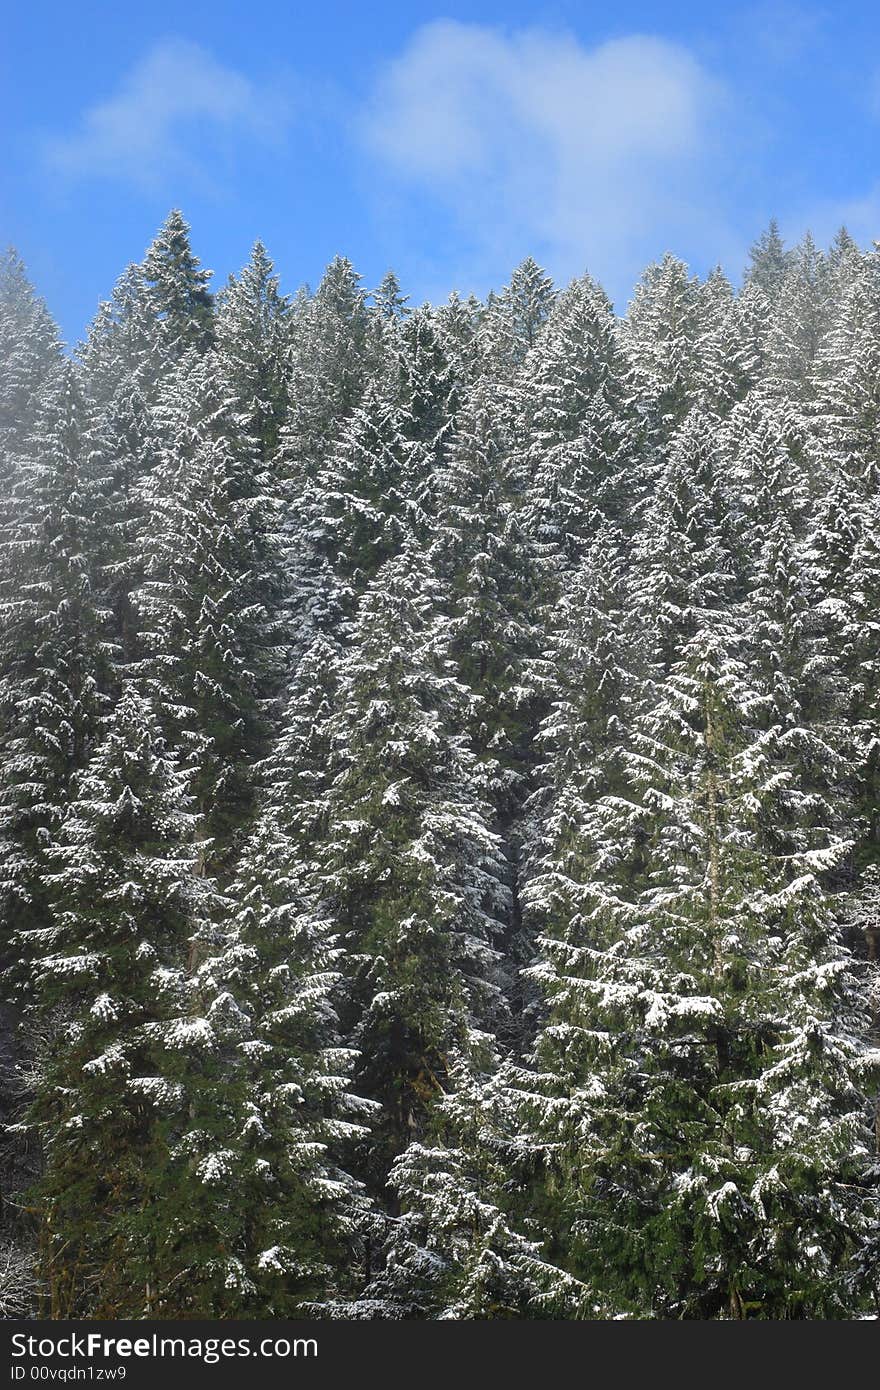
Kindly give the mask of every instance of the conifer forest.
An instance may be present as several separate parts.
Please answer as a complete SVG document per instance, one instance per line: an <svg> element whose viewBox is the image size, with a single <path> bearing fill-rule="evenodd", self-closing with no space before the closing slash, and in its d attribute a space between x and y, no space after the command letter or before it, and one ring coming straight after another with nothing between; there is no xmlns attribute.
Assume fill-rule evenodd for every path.
<svg viewBox="0 0 880 1390"><path fill-rule="evenodd" d="M262 243L241 272L214 289L176 210L99 308L83 343L68 351L17 254L6 253L0 278L0 908L2 918L0 1316L52 1319L864 1319L880 1311L880 244L785 245L774 223L755 243L739 289L718 269L701 280L670 253L646 269L624 314L588 275L560 288L529 258L496 294L414 306L392 273L370 290L345 258L332 260L318 286L287 297Z"/></svg>

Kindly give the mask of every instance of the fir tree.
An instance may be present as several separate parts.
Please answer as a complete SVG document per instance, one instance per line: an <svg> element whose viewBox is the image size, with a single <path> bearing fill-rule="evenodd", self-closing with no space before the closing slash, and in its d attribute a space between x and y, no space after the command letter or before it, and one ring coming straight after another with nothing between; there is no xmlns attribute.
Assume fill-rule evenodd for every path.
<svg viewBox="0 0 880 1390"><path fill-rule="evenodd" d="M143 274L152 310L159 325L165 352L179 359L191 346L201 350L210 346L213 335L213 298L207 287L212 273L202 268L191 247L190 229L179 210L174 209L169 214L147 251L143 264Z"/></svg>
<svg viewBox="0 0 880 1390"><path fill-rule="evenodd" d="M268 701L275 697L284 662L279 625L280 584L277 497L272 479L261 464L255 439L239 434L222 387L222 374L213 355L193 364L189 386L198 392L205 416L186 433L178 432L161 471L154 476L144 584L135 597L141 614L143 655L137 666L165 713L169 734L194 770L193 791L219 858L231 851L233 834L253 803L249 765L268 750Z"/></svg>
<svg viewBox="0 0 880 1390"><path fill-rule="evenodd" d="M530 350L536 344L555 300L555 293L551 279L531 257L527 257L514 271L508 285L489 302L480 328L481 353L487 373L497 380L507 380L522 363Z"/></svg>
<svg viewBox="0 0 880 1390"><path fill-rule="evenodd" d="M59 366L59 344L58 331L42 301L37 296L27 277L25 266L15 250L10 247L0 260L0 361L3 365L0 402L0 476L5 484L4 493L12 486L12 466L24 447L33 424L42 386Z"/></svg>
<svg viewBox="0 0 880 1390"><path fill-rule="evenodd" d="M589 278L574 281L558 299L541 337L514 386L522 402L516 423L527 490L524 502L524 521L553 559L565 563L576 559L601 518L619 515L625 497L630 501L639 488L639 433L631 406L632 393L627 364L620 349L611 306L603 291Z"/></svg>
<svg viewBox="0 0 880 1390"><path fill-rule="evenodd" d="M237 279L232 276L221 297L216 320L217 367L224 390L233 400L233 427L251 446L262 464L267 464L273 456L289 409L288 392L290 329L290 302L280 291L273 263L259 240L254 246L250 260Z"/></svg>
<svg viewBox="0 0 880 1390"><path fill-rule="evenodd" d="M750 258L746 273L747 282L757 285L771 302L775 300L780 291L791 262L791 252L786 251L776 218L772 218L766 230L750 249Z"/></svg>
<svg viewBox="0 0 880 1390"><path fill-rule="evenodd" d="M199 987L228 1055L182 1139L179 1152L188 1155L204 1188L193 1197L183 1174L169 1183L166 1201L177 1208L182 1250L204 1249L208 1270L218 1270L202 1294L214 1316L223 1308L260 1317L295 1315L311 1302L325 1303L348 1290L370 1216L359 1186L340 1164L355 1140L364 1137L372 1107L352 1094L350 1082L357 1054L342 1044L336 1010L343 957L318 909L294 840L284 830L276 803L271 798L260 811L232 886L234 915L218 955L205 963L199 974ZM224 1266L215 1246L218 1208L231 1207L237 1220ZM215 1088L222 1073L230 1120L218 1127Z"/></svg>
<svg viewBox="0 0 880 1390"><path fill-rule="evenodd" d="M329 264L314 296L301 298L294 311L292 329L290 391L291 411L282 433L284 469L299 488L303 479L313 479L346 418L359 402L367 379L370 315L359 277L350 262L338 256Z"/></svg>
<svg viewBox="0 0 880 1390"><path fill-rule="evenodd" d="M166 752L152 712L131 687L123 695L105 739L83 777L52 845L50 883L54 902L51 923L28 934L38 1009L50 1028L31 1117L43 1140L47 1165L37 1190L43 1217L41 1245L50 1316L138 1316L172 1312L186 1306L185 1273L174 1258L174 1224L162 1198L174 1144L212 1051L212 1029L200 1012L187 964L214 902L210 881L195 872L197 826L182 776Z"/></svg>
<svg viewBox="0 0 880 1390"><path fill-rule="evenodd" d="M113 649L101 604L104 505L106 500L108 465L74 369L66 365L44 387L3 536L2 597L2 645L0 649L0 702L4 768L0 793L0 835L6 920L13 930L41 916L47 897L44 856L46 837L63 815L73 778L92 754L112 680Z"/></svg>
<svg viewBox="0 0 880 1390"><path fill-rule="evenodd" d="M467 694L454 677L429 570L411 546L384 566L365 595L352 636L352 653L342 667L333 745L340 762L329 797L329 813L319 861L335 927L357 964L351 982L353 1035L362 1055L357 1087L382 1105L368 1164L374 1180L405 1139L421 1128L430 1103L443 1086L447 1054L470 1021L496 1021L501 1005L496 977L496 946L508 901L503 860L493 833L475 761L466 744Z"/></svg>
<svg viewBox="0 0 880 1390"><path fill-rule="evenodd" d="M690 276L684 263L667 253L662 261L648 268L636 288L626 320L624 339L639 382L640 392L650 409L654 435L659 443L666 443L695 403L699 377L700 291L697 279Z"/></svg>
<svg viewBox="0 0 880 1390"><path fill-rule="evenodd" d="M548 932L536 976L549 992L552 1013L536 1047L538 1071L525 1110L533 1115L558 1185L555 1202L571 1232L564 1266L592 1285L610 1311L669 1317L839 1317L847 1299L845 1264L868 1225L868 1209L858 1184L869 1159L863 1083L872 1058L865 1045L863 997L821 881L845 847L832 836L796 853L780 853L764 838L779 797L776 769L763 737L750 731L751 694L744 683L734 630L722 618L693 634L636 729L628 760L634 796L601 799L585 829L593 863L583 892L579 931ZM632 844L631 824L639 826L637 858L616 848L621 828Z"/></svg>

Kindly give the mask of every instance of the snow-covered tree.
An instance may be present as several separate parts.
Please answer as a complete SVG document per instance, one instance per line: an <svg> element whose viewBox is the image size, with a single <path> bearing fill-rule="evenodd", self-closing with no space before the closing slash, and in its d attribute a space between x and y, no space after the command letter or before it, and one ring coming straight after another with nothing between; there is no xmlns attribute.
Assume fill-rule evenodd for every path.
<svg viewBox="0 0 880 1390"><path fill-rule="evenodd" d="M231 277L220 298L216 320L217 370L225 392L232 402L233 415L232 424L238 434L252 446L262 464L270 462L278 443L279 434L289 410L288 392L290 333L290 302L280 291L273 263L262 243L257 240L248 263L237 277Z"/></svg>
<svg viewBox="0 0 880 1390"><path fill-rule="evenodd" d="M663 260L649 267L636 287L624 326L624 342L635 371L640 393L648 406L654 435L661 445L666 442L696 402L700 371L699 354L701 293L699 283L682 261L667 253Z"/></svg>
<svg viewBox="0 0 880 1390"><path fill-rule="evenodd" d="M632 389L609 300L599 286L587 277L574 281L555 303L540 340L525 363L513 387L520 399L517 426L525 481L524 522L555 560L565 563L575 560L601 518L618 516L625 501L631 504L640 487L639 430L632 409Z"/></svg>
<svg viewBox="0 0 880 1390"><path fill-rule="evenodd" d="M343 663L333 727L335 753L340 761L329 796L326 831L319 849L321 875L332 923L352 957L350 1025L362 1056L357 1086L383 1106L374 1128L369 1169L383 1174L383 1159L422 1126L431 1102L443 1086L447 1054L469 1022L497 1023L502 1006L497 983L497 945L508 903L504 862L493 832L476 759L467 746L468 695L454 676L442 614L429 567L412 545L384 565L364 596L352 634L350 655Z"/></svg>
<svg viewBox="0 0 880 1390"><path fill-rule="evenodd" d="M477 385L449 446L437 480L435 531L430 554L449 595L449 638L459 677L474 695L471 717L473 747L481 758L494 763L500 809L508 803L530 740L539 694L534 665L542 650L539 607L541 570L520 515L515 473L510 470L508 437L498 418L495 391L490 385Z"/></svg>
<svg viewBox="0 0 880 1390"><path fill-rule="evenodd" d="M103 527L109 468L75 369L68 364L46 382L10 503L10 517L4 528L0 572L0 735L3 751L0 779L0 833L3 899L7 928L14 931L43 910L47 894L44 856L46 835L62 817L73 779L92 753L112 681L113 648L101 604Z"/></svg>
<svg viewBox="0 0 880 1390"><path fill-rule="evenodd" d="M290 373L289 386L291 411L280 435L285 469L298 488L304 478L313 478L319 470L344 421L359 402L368 376L370 329L370 313L360 279L349 261L338 256L329 264L314 296L302 296L294 305L291 328Z"/></svg>
<svg viewBox="0 0 880 1390"><path fill-rule="evenodd" d="M174 209L169 214L147 251L142 267L149 303L158 324L165 352L178 360L190 347L203 350L211 344L213 333L213 297L207 288L213 272L202 268L191 247L190 228L178 209Z"/></svg>
<svg viewBox="0 0 880 1390"><path fill-rule="evenodd" d="M772 217L767 228L749 250L749 264L746 270L746 279L748 283L757 285L772 303L776 300L791 264L792 253L787 251L776 219Z"/></svg>
<svg viewBox="0 0 880 1390"><path fill-rule="evenodd" d="M880 287L880 247L876 247L865 258L838 308L837 315L818 352L815 361L815 406L816 428L823 457L831 460L849 481L854 497L877 489L880 472Z"/></svg>
<svg viewBox="0 0 880 1390"><path fill-rule="evenodd" d="M175 1144L211 1056L214 1033L200 1010L190 968L200 940L206 939L215 896L209 880L197 872L196 821L182 775L166 751L153 712L132 687L123 694L105 738L82 777L49 852L52 921L27 933L27 944L34 959L35 1009L48 1032L30 1118L42 1141L46 1166L37 1191L42 1222L41 1251L51 1316L142 1316L185 1307L187 1270L176 1261L174 1222L162 1199Z"/></svg>
<svg viewBox="0 0 880 1390"><path fill-rule="evenodd" d="M345 960L317 906L295 839L285 830L276 787L259 812L230 891L233 907L220 952L202 966L198 983L229 1059L215 1072L202 1100L207 1122L196 1112L181 1140L180 1151L193 1161L205 1189L193 1199L190 1184L175 1178L165 1199L182 1210L177 1224L185 1232L197 1225L190 1245L204 1248L207 1265L223 1274L221 1294L208 1290L207 1312L217 1316L221 1309L262 1317L300 1314L310 1301L326 1302L348 1291L371 1216L360 1187L342 1165L354 1142L364 1137L372 1106L355 1096L350 1087L356 1054L342 1043L336 1005ZM232 1206L238 1223L225 1265L210 1244L216 1227L218 1207ZM235 1106L232 1122L218 1129L216 1087L221 1087Z"/></svg>
<svg viewBox="0 0 880 1390"><path fill-rule="evenodd" d="M531 257L527 257L513 272L509 284L498 294L490 297L479 330L480 351L484 369L494 380L503 381L511 377L538 339L556 298L552 280Z"/></svg>
<svg viewBox="0 0 880 1390"><path fill-rule="evenodd" d="M197 390L204 414L189 430L177 429L160 468L153 474L150 495L150 534L145 537L145 581L135 596L141 616L143 654L136 666L162 708L170 736L194 770L193 790L218 856L222 858L253 799L249 764L266 752L269 733L267 702L275 696L285 660L279 625L280 584L279 501L273 477L262 464L255 439L239 434L216 359L210 355L193 364L189 387Z"/></svg>
<svg viewBox="0 0 880 1390"><path fill-rule="evenodd" d="M58 369L60 348L58 331L45 305L37 296L28 278L24 264L14 249L9 248L0 259L0 361L2 368L0 379L0 477L4 484L4 494L11 484L11 469L15 458L22 449L34 422L40 391L46 381Z"/></svg>
<svg viewBox="0 0 880 1390"><path fill-rule="evenodd" d="M300 546L307 545L315 567L324 560L333 574L339 603L348 607L374 577L384 562L399 553L406 537L418 522L422 511L413 494L411 466L417 463L417 452L411 436L411 418L392 395L371 385L343 430L317 482L306 487L294 506L301 519L296 534Z"/></svg>
<svg viewBox="0 0 880 1390"><path fill-rule="evenodd" d="M753 695L738 653L736 628L720 615L693 634L638 722L627 753L630 794L602 797L581 830L588 863L576 922L556 935L552 902L535 977L548 994L550 1014L537 1042L535 1079L523 1081L525 1109L545 1150L555 1214L568 1232L563 1267L588 1283L609 1314L676 1317L815 1317L843 1315L848 1304L847 1265L870 1223L865 1181L870 1159L865 1085L879 1057L867 1048L864 997L822 881L847 848L832 835L809 835L806 848L783 852L773 843L772 828L791 784L776 762L774 740L752 726Z"/></svg>

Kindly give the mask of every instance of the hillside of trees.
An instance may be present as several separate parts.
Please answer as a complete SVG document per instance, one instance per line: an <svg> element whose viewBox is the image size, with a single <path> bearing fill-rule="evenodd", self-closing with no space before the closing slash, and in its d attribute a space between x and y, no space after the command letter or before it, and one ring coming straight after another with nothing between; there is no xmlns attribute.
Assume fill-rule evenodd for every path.
<svg viewBox="0 0 880 1390"><path fill-rule="evenodd" d="M880 1314L880 244L865 252L842 230L830 248L785 247L774 224L755 244L740 290L718 269L701 281L671 254L647 269L623 318L589 275L560 289L528 258L499 293L413 308L391 272L374 291L339 257L314 289L286 297L264 246L215 294L174 211L139 264L128 268L71 354L13 251L0 269L0 1120L0 1315L50 1318L649 1319L853 1319Z"/></svg>

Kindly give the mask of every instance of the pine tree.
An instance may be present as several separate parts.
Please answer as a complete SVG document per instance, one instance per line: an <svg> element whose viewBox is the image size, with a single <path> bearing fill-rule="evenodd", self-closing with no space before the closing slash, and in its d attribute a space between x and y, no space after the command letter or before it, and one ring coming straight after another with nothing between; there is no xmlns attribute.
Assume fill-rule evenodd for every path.
<svg viewBox="0 0 880 1390"><path fill-rule="evenodd" d="M880 630L877 619L880 578L880 555L878 551L878 499L872 496L859 508L857 537L853 539L851 561L841 577L840 586L828 596L830 609L831 647L825 653L826 662L839 677L846 695L842 714L851 730L855 763L855 784L851 789L856 811L855 820L860 832L855 859L858 868L880 864L880 685ZM818 592L825 599L824 588Z"/></svg>
<svg viewBox="0 0 880 1390"><path fill-rule="evenodd" d="M209 1018L222 1020L222 1040L229 1055L203 1096L203 1113L192 1117L180 1145L205 1187L194 1196L181 1175L169 1187L166 1201L178 1208L177 1228L188 1233L182 1255L201 1249L218 1274L201 1294L208 1312L265 1317L301 1314L310 1302L324 1303L347 1292L368 1224L369 1210L359 1186L340 1164L355 1140L363 1138L372 1107L351 1093L351 1077L357 1054L342 1044L336 1009L343 957L319 912L294 840L284 830L278 808L270 797L258 815L230 892L235 914L216 957L205 962L199 974L199 989L210 1001ZM237 1220L224 1269L215 1247L218 1208L231 1207ZM223 1086L231 1116L224 1129L218 1125L216 1087Z"/></svg>
<svg viewBox="0 0 880 1390"><path fill-rule="evenodd" d="M164 711L169 735L194 771L193 789L219 864L232 849L235 831L253 803L249 765L268 750L268 701L274 699L285 661L279 625L280 583L279 502L273 479L262 464L252 435L239 435L216 359L211 355L192 364L187 389L197 392L204 416L185 432L178 430L161 470L154 474L144 584L135 596L141 616L143 653L137 668Z"/></svg>
<svg viewBox="0 0 880 1390"><path fill-rule="evenodd" d="M638 568L638 602L643 618L657 635L654 657L661 670L667 670L684 642L697 631L707 610L721 607L735 597L740 578L736 561L740 550L740 521L730 503L725 467L724 436L713 420L698 410L693 410L673 439L667 453L661 458L634 547Z"/></svg>
<svg viewBox="0 0 880 1390"><path fill-rule="evenodd" d="M173 1312L185 1305L186 1270L176 1263L171 1208L162 1203L174 1146L213 1048L213 1029L200 1012L188 964L215 900L210 881L195 871L197 826L182 776L168 755L150 707L129 687L52 841L51 860L52 920L29 934L37 1006L48 1030L30 1122L42 1136L47 1165L36 1192L42 1214L41 1252L51 1316L137 1316Z"/></svg>
<svg viewBox="0 0 880 1390"><path fill-rule="evenodd" d="M341 650L324 635L319 635L304 650L289 684L285 706L280 718L278 731L269 755L257 768L265 812L272 814L289 839L297 857L305 857L322 836L326 820L328 795L337 767L332 724L340 678Z"/></svg>
<svg viewBox="0 0 880 1390"><path fill-rule="evenodd" d="M112 684L112 648L101 603L104 508L108 483L108 465L73 367L64 366L45 384L3 534L2 597L2 642L0 646L0 726L3 749L3 773L0 782L0 833L3 898L7 929L15 931L40 918L46 907L45 838L62 817L74 777L91 755Z"/></svg>
<svg viewBox="0 0 880 1390"><path fill-rule="evenodd" d="M816 427L822 455L830 459L849 481L851 492L855 497L876 491L880 466L880 399L877 386L880 367L880 248L868 254L838 309L836 319L818 353L815 366L816 388Z"/></svg>
<svg viewBox="0 0 880 1390"><path fill-rule="evenodd" d="M290 332L290 302L280 291L273 263L261 242L256 241L248 263L238 278L232 277L221 297L216 318L217 368L224 390L233 401L233 426L242 439L246 439L264 466L273 458L289 407L288 391Z"/></svg>
<svg viewBox="0 0 880 1390"><path fill-rule="evenodd" d="M372 296L374 307L381 317L389 320L400 321L406 318L411 311L408 307L409 297L403 293L398 277L393 270L388 270Z"/></svg>
<svg viewBox="0 0 880 1390"><path fill-rule="evenodd" d="M750 249L750 260L746 272L746 279L748 283L757 285L771 302L775 301L781 290L783 282L791 262L791 252L785 249L776 218L772 218L766 230Z"/></svg>
<svg viewBox="0 0 880 1390"><path fill-rule="evenodd" d="M536 621L540 590L540 570L518 511L516 476L509 463L509 443L498 417L495 392L489 385L477 385L446 453L444 465L438 476L436 533L431 549L432 560L450 596L450 647L460 679L474 695L471 719L473 748L484 761L497 763L499 810L510 810L509 801L531 736L539 694L533 666L540 654L542 633Z"/></svg>
<svg viewBox="0 0 880 1390"><path fill-rule="evenodd" d="M36 407L43 385L58 368L60 346L57 328L29 281L24 264L13 248L9 248L0 260L0 361L3 367L0 383L0 478L4 483L4 508L6 504L6 489L12 485L12 466L24 447L35 418Z"/></svg>
<svg viewBox="0 0 880 1390"><path fill-rule="evenodd" d="M528 256L514 271L508 285L488 302L480 329L481 354L485 370L495 380L502 381L511 377L537 342L556 297L551 278Z"/></svg>
<svg viewBox="0 0 880 1390"><path fill-rule="evenodd" d="M438 476L436 531L429 555L444 588L449 648L459 679L471 695L467 722L471 749L479 759L494 812L493 823L507 861L511 895L509 919L504 937L505 987L509 997L518 993L517 973L529 950L523 937L519 895L521 844L521 810L534 757L532 743L545 699L543 674L542 567L523 525L505 431L498 419L496 388L481 382L474 390Z"/></svg>
<svg viewBox="0 0 880 1390"><path fill-rule="evenodd" d="M610 301L593 281L586 277L573 282L557 301L541 337L514 386L521 400L516 424L527 490L524 505L524 523L556 562L575 561L601 518L619 516L625 498L630 502L639 489L639 430L631 408L632 393L627 364L620 349Z"/></svg>
<svg viewBox="0 0 880 1390"><path fill-rule="evenodd" d="M412 546L384 565L364 596L352 634L351 653L343 664L333 734L339 770L334 776L319 864L333 924L354 961L350 1022L362 1059L357 1078L358 1090L382 1104L367 1165L373 1182L384 1183L389 1160L423 1123L432 1100L443 1087L447 1053L470 1022L495 1022L502 1007L496 978L496 943L508 905L504 863L492 832L475 760L466 742L467 694L452 673L447 641L429 569Z"/></svg>
<svg viewBox="0 0 880 1390"><path fill-rule="evenodd" d="M392 394L370 385L343 432L319 479L303 491L295 506L300 519L297 536L301 553L306 550L315 573L323 560L333 575L334 600L341 610L351 612L352 604L387 559L399 553L407 535L421 522L422 511L414 495L416 476L422 477L418 448L414 446L412 417L403 409Z"/></svg>
<svg viewBox="0 0 880 1390"><path fill-rule="evenodd" d="M668 253L662 261L649 267L636 288L626 320L624 340L639 383L639 392L649 407L654 436L659 444L665 444L695 403L699 377L700 289L696 277L690 276L686 265Z"/></svg>
<svg viewBox="0 0 880 1390"><path fill-rule="evenodd" d="M808 233L792 253L772 319L768 342L768 371L775 390L780 391L790 400L805 402L810 394L810 383L824 339L830 327L832 308L829 302L829 279L826 259Z"/></svg>
<svg viewBox="0 0 880 1390"><path fill-rule="evenodd" d="M340 428L361 399L370 366L367 351L371 318L359 277L349 261L338 256L329 264L314 296L302 298L295 307L292 325L291 370L289 385L291 412L282 432L283 466L298 489L305 479L313 479L326 458L328 447L336 441Z"/></svg>
<svg viewBox="0 0 880 1390"><path fill-rule="evenodd" d="M111 298L101 304L78 354L90 395L99 406L110 406L133 391L150 403L155 400L161 381L174 367L177 357L163 327L159 310L143 265L129 265L115 286Z"/></svg>
<svg viewBox="0 0 880 1390"><path fill-rule="evenodd" d="M378 1266L362 1295L340 1309L345 1316L367 1318L497 1319L592 1315L595 1309L583 1303L587 1292L579 1281L542 1257L539 1233L525 1236L519 1226L534 1179L528 1148L519 1142L518 1118L497 1052L486 1034L472 1033L449 1067L448 1090L437 1102L429 1135L411 1142L393 1165L391 1180L401 1212L388 1223Z"/></svg>
<svg viewBox="0 0 880 1390"><path fill-rule="evenodd" d="M734 297L729 282L719 269L713 272L700 289L698 313L700 324L699 332L698 405L722 419L764 378L765 370L767 327L770 311L766 298L755 282L749 282L739 296Z"/></svg>
<svg viewBox="0 0 880 1390"><path fill-rule="evenodd" d="M737 651L736 629L721 614L690 637L637 726L627 758L632 789L629 798L602 798L582 833L591 858L576 931L548 931L536 976L549 992L551 1013L537 1045L538 1074L525 1106L546 1145L556 1182L555 1207L570 1230L564 1267L591 1284L609 1312L672 1317L839 1317L846 1305L845 1265L868 1221L863 1182L868 1158L863 1069L873 1061L864 1044L864 1004L851 958L842 943L822 879L846 848L831 835L796 853L779 853L763 834L781 800L772 744L750 728L752 698Z"/></svg>
<svg viewBox="0 0 880 1390"><path fill-rule="evenodd" d="M191 248L190 229L179 210L174 209L169 214L147 251L143 264L143 276L147 286L150 305L159 324L165 352L178 359L190 348L203 350L210 346L213 338L213 297L207 288L212 272L202 269Z"/></svg>
<svg viewBox="0 0 880 1390"><path fill-rule="evenodd" d="M436 325L444 351L463 392L474 383L481 373L482 365L480 358L479 325L481 306L472 294L464 301L457 292L453 291L446 302L436 307L434 313Z"/></svg>
<svg viewBox="0 0 880 1390"><path fill-rule="evenodd" d="M437 459L454 424L459 402L460 389L430 309L423 307L408 315L401 328L398 358L400 375L400 400L406 414L407 432L416 447L412 464L412 490L417 495L429 489Z"/></svg>
<svg viewBox="0 0 880 1390"><path fill-rule="evenodd" d="M620 792L625 772L620 760L628 726L638 712L638 694L647 658L643 637L643 618L634 602L625 541L618 529L607 523L598 531L578 568L569 575L557 606L547 679L553 702L541 725L537 742L544 756L527 809L527 900L551 901L556 919L577 917L582 867L578 861L580 832L598 798Z"/></svg>

